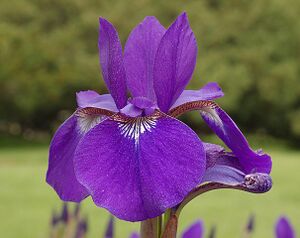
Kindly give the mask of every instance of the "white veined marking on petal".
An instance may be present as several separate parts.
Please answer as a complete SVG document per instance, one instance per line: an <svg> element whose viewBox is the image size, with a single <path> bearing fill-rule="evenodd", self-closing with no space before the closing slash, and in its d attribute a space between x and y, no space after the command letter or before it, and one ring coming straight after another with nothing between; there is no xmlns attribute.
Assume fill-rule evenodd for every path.
<svg viewBox="0 0 300 238"><path fill-rule="evenodd" d="M215 124L220 127L225 135L226 135L226 131L225 130L224 125L221 119L217 113L215 108L207 107L205 107L200 110L200 112L201 114L207 117L211 120L214 121Z"/></svg>
<svg viewBox="0 0 300 238"><path fill-rule="evenodd" d="M139 117L137 118L131 119L126 122L120 122L118 126L118 127L120 130L122 135L130 139L134 139L135 140L135 144L138 144L140 135L146 132L151 132L152 129L155 128L157 120L155 118L145 117Z"/></svg>
<svg viewBox="0 0 300 238"><path fill-rule="evenodd" d="M221 119L214 108L207 107L200 109L201 114L202 114L208 117L216 123L217 125L222 126L223 124Z"/></svg>
<svg viewBox="0 0 300 238"><path fill-rule="evenodd" d="M79 128L79 131L83 134L87 133L90 130L98 124L104 119L104 116L94 115L86 115L82 117L77 117L78 119L77 124Z"/></svg>

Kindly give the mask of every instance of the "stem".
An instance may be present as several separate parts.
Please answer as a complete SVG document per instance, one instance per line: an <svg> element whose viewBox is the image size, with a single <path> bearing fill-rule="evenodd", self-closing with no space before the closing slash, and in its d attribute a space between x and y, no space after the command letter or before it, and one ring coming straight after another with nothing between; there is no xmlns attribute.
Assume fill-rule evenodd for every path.
<svg viewBox="0 0 300 238"><path fill-rule="evenodd" d="M146 220L141 222L140 232L141 234L141 238L158 238L160 237L161 227L161 220L162 220L160 216L158 217Z"/></svg>
<svg viewBox="0 0 300 238"><path fill-rule="evenodd" d="M170 216L166 224L166 226L162 235L162 238L176 238L177 231L178 225L178 217L176 215L174 210L172 210L170 214Z"/></svg>
<svg viewBox="0 0 300 238"><path fill-rule="evenodd" d="M168 209L164 214L163 225L163 229L164 231L166 227L171 215L172 209Z"/></svg>

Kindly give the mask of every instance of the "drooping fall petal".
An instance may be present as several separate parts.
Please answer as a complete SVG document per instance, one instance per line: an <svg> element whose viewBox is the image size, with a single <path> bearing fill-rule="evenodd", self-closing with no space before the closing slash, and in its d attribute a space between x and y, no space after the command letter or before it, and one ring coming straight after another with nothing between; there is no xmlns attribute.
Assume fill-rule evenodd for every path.
<svg viewBox="0 0 300 238"><path fill-rule="evenodd" d="M82 133L79 132L77 125L77 117L73 115L63 123L60 127L55 134L53 138L50 146L49 157L49 162L47 174L46 179L47 183L51 185L55 190L61 199L65 201L70 201L79 202L90 194L87 191L77 180L75 176L73 164L73 159L74 153L79 141L82 137Z"/></svg>
<svg viewBox="0 0 300 238"><path fill-rule="evenodd" d="M87 191L77 180L74 171L73 161L75 150L79 142L86 133L92 128L99 123L106 117L103 113L111 112L106 110L95 108L82 108L84 109L79 109L60 126L53 137L50 145L48 169L47 171L46 180L55 190L61 199L65 201L70 201L79 202L90 194Z"/></svg>
<svg viewBox="0 0 300 238"><path fill-rule="evenodd" d="M217 106L213 110L213 114L209 112L205 111L201 111L201 114L204 120L209 126L224 142L232 151L240 161L241 165L247 174L248 173L258 172L265 173L270 173L272 165L271 159L269 155L262 153L261 151L257 152L253 151L245 137L237 126L227 113Z"/></svg>
<svg viewBox="0 0 300 238"><path fill-rule="evenodd" d="M168 208L172 207L181 201L187 193L191 190L201 181L205 168L205 158L203 146L197 135L191 129L181 122L160 113L156 113L148 117L126 118L120 115L107 119L87 133L76 149L74 162L76 177L89 191L96 204L107 209L116 216L122 219L132 221L142 220L160 215Z"/></svg>
<svg viewBox="0 0 300 238"><path fill-rule="evenodd" d="M171 109L168 114L171 116L176 117L186 112L195 110L199 110L204 120L208 125L224 142L232 151L238 159L246 174L258 172L263 173L270 173L272 166L271 156L260 151L256 151L252 150L248 142L245 137L235 123L225 111L218 106L215 102L207 100L202 100L198 101L193 101L182 104L181 105Z"/></svg>

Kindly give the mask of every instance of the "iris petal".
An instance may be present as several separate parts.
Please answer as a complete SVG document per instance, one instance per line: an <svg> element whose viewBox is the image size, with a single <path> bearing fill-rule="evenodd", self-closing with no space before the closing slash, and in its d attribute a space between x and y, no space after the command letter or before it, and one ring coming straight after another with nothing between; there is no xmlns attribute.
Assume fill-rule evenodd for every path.
<svg viewBox="0 0 300 238"><path fill-rule="evenodd" d="M268 174L260 173L246 174L246 173L237 157L232 153L224 151L226 150L218 145L206 143L203 143L205 149L207 161L207 168L205 174L201 183L218 183L235 187L240 188L245 188L246 191L257 193L266 192L271 188L272 184L271 178Z"/></svg>
<svg viewBox="0 0 300 238"><path fill-rule="evenodd" d="M237 126L234 122L225 111L223 111L220 107L216 107L213 111L217 117L217 119L209 113L202 111L201 114L204 120L209 126L224 142L240 160L241 165L247 174L248 173L258 172L265 173L270 173L272 165L271 159L269 155L258 152L253 151L250 147L245 137Z"/></svg>
<svg viewBox="0 0 300 238"><path fill-rule="evenodd" d="M82 138L82 134L78 132L77 123L77 117L73 115L63 123L60 127L55 134L53 138L50 146L49 159L49 165L46 178L47 183L51 185L55 190L61 199L65 201L70 201L79 202L90 194L87 191L77 180L75 176L73 165L73 157L75 149L78 144L79 140Z"/></svg>
<svg viewBox="0 0 300 238"><path fill-rule="evenodd" d="M187 15L183 12L168 29L164 35L159 45L155 59L154 68L154 88L156 95L158 105L162 112L167 112L172 105L180 95L190 80L196 64L197 48L195 37L189 25Z"/></svg>
<svg viewBox="0 0 300 238"><path fill-rule="evenodd" d="M118 110L118 109L114 101L114 100L110 94L107 94L99 95L97 92L90 90L86 91L81 91L77 93L76 94L76 99L78 107L82 108L89 107L93 107L105 109L115 112L119 111Z"/></svg>
<svg viewBox="0 0 300 238"><path fill-rule="evenodd" d="M201 181L205 168L205 156L203 146L197 135L191 129L181 122L160 113L154 113L151 117L125 118L120 114L104 121L92 129L81 141L76 150L74 162L76 175L78 179L89 191L95 203L99 206L106 208L114 215L124 220L135 221L151 218L162 214L165 210L178 204L184 197L191 190Z"/></svg>
<svg viewBox="0 0 300 238"><path fill-rule="evenodd" d="M153 72L154 60L157 49L160 41L165 31L165 29L159 22L155 17L146 17L138 26L134 28L129 37L126 43L124 53L124 63L126 71L127 79L127 84L130 91L133 97L145 97L153 101L156 101L156 98L153 87Z"/></svg>
<svg viewBox="0 0 300 238"><path fill-rule="evenodd" d="M126 85L126 77L123 62L122 47L117 33L115 29L111 23L101 17L99 20L100 25L98 46L99 50L100 62L102 70L102 74L107 87L109 90L119 110L126 105L127 100Z"/></svg>
<svg viewBox="0 0 300 238"><path fill-rule="evenodd" d="M95 108L84 108L78 110L59 127L54 136L50 144L49 161L46 179L47 183L53 187L61 199L65 201L70 201L79 202L87 196L89 195L88 191L79 183L75 175L74 170L73 161L75 150L79 142L85 134L92 128L101 122L105 117L106 110Z"/></svg>
<svg viewBox="0 0 300 238"><path fill-rule="evenodd" d="M208 83L200 89L198 90L184 90L177 100L176 101L172 106L171 109L181 105L185 103L193 101L206 100L212 100L224 96L224 94L218 84L214 82L209 82L211 83Z"/></svg>
<svg viewBox="0 0 300 238"><path fill-rule="evenodd" d="M226 112L221 109L215 102L211 101L201 100L203 101L194 101L183 104L170 110L169 115L175 117L180 115L188 111L199 110L204 120L208 125L224 142L232 151L239 160L241 165L246 173L260 172L263 173L270 173L272 165L271 159L269 155L265 154L261 151L257 152L253 151L249 145L245 137L235 123Z"/></svg>

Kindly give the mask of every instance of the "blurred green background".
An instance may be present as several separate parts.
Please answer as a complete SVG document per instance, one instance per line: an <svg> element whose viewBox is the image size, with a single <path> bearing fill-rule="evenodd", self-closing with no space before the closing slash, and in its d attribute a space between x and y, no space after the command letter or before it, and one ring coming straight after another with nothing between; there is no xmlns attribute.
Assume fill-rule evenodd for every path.
<svg viewBox="0 0 300 238"><path fill-rule="evenodd" d="M217 102L232 116L244 132L251 135L251 143L256 149L264 144L264 149L273 156L274 164L273 176L275 181L274 190L264 196L254 196L234 191L214 192L197 199L183 215L182 226L186 226L193 218L201 217L208 225L215 224L219 227L219 237L239 237L242 225L250 213L257 213L258 224L256 237L271 237L273 224L278 214L287 213L300 228L300 197L299 186L300 178L296 171L300 168L299 152L300 132L300 0L195 0L191 1L127 0L11 0L7 1L1 0L0 5L0 183L0 225L1 237L46 237L51 210L60 205L57 197L44 180L47 163L47 144L58 125L75 110L75 92L88 89L92 89L102 93L106 92L99 69L97 44L98 30L98 17L103 16L113 23L118 30L123 46L132 28L148 15L155 15L166 28L183 10L188 13L191 26L196 36L199 50L197 66L189 87L196 89L211 81L219 82L226 96ZM97 237L97 233L103 230L102 225L107 219L107 214L87 201L84 205L88 216L91 216L91 237ZM183 119L202 135L208 131L200 121L197 114L190 113ZM138 226L121 222L118 227L120 237Z"/></svg>

